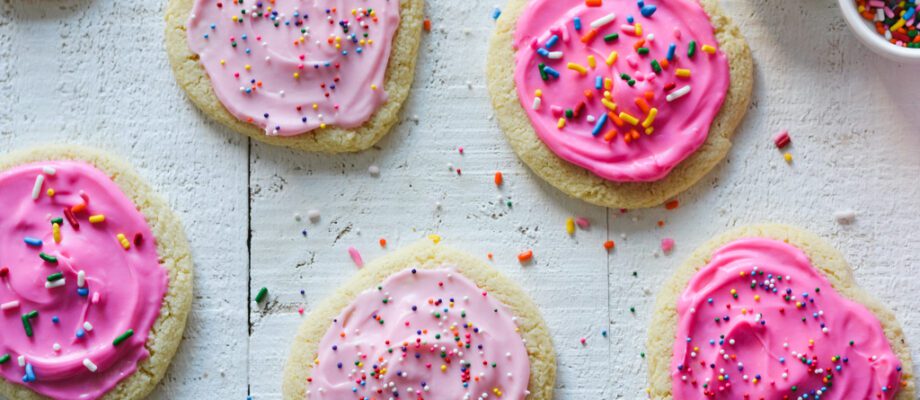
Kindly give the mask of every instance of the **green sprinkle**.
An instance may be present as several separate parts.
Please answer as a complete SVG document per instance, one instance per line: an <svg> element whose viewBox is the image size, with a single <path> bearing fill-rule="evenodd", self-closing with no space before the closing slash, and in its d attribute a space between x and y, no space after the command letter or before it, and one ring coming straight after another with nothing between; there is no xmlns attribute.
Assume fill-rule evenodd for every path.
<svg viewBox="0 0 920 400"><path fill-rule="evenodd" d="M130 337L135 333L132 329L128 329L128 330L113 340L113 345L116 346L118 345Z"/></svg>
<svg viewBox="0 0 920 400"><path fill-rule="evenodd" d="M256 296L255 297L255 302L260 303L264 300L268 293L268 289L266 287L262 287L258 292Z"/></svg>
<svg viewBox="0 0 920 400"><path fill-rule="evenodd" d="M640 352L640 356L643 358L645 358L645 352Z"/></svg>
<svg viewBox="0 0 920 400"><path fill-rule="evenodd" d="M26 314L26 315L29 319L34 318L38 316L38 312L37 310L33 310Z"/></svg>
<svg viewBox="0 0 920 400"><path fill-rule="evenodd" d="M643 47L641 47L637 49L637 53L641 55L645 55L649 54L650 51L649 48Z"/></svg>
<svg viewBox="0 0 920 400"><path fill-rule="evenodd" d="M1 356L0 357L0 364L3 364L9 361L11 358L10 353L9 355L8 353Z"/></svg>
<svg viewBox="0 0 920 400"><path fill-rule="evenodd" d="M696 41L691 41L689 44L687 55L691 58L695 56L697 45Z"/></svg>
<svg viewBox="0 0 920 400"><path fill-rule="evenodd" d="M63 278L63 273L59 272L52 274L47 277L47 281L49 282L53 282L59 280Z"/></svg>
<svg viewBox="0 0 920 400"><path fill-rule="evenodd" d="M544 71L546 66L544 63L540 63L539 62L538 67L542 80L547 81L549 78L548 74Z"/></svg>
<svg viewBox="0 0 920 400"><path fill-rule="evenodd" d="M39 255L40 258L45 261L49 263L56 264L58 261L56 257L54 256L49 255L43 252L42 251Z"/></svg>
<svg viewBox="0 0 920 400"><path fill-rule="evenodd" d="M23 314L21 318L24 329L27 336L28 337L32 337L33 335L33 331L28 314Z"/></svg>
<svg viewBox="0 0 920 400"><path fill-rule="evenodd" d="M637 82L633 79L629 79L631 80L628 80L627 84L631 87L635 85L636 83Z"/></svg>
<svg viewBox="0 0 920 400"><path fill-rule="evenodd" d="M566 119L570 119L574 118L574 113L572 109L566 109L565 111L565 115Z"/></svg>
<svg viewBox="0 0 920 400"><path fill-rule="evenodd" d="M618 33L614 33L604 36L604 38L603 38L605 42L610 42L618 39L619 38L619 34Z"/></svg>
<svg viewBox="0 0 920 400"><path fill-rule="evenodd" d="M63 225L63 218L58 217L51 220L51 223L54 224Z"/></svg>
<svg viewBox="0 0 920 400"><path fill-rule="evenodd" d="M653 70L656 74L660 74L662 70L662 69L658 61L656 60L652 60L651 62L651 66Z"/></svg>
<svg viewBox="0 0 920 400"><path fill-rule="evenodd" d="M629 309L631 313L635 313L635 307L630 307Z"/></svg>

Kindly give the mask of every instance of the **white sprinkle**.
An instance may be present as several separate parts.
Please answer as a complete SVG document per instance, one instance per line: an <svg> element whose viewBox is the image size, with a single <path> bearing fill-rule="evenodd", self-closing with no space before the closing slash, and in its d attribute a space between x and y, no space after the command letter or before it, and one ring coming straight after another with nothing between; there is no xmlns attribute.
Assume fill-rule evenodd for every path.
<svg viewBox="0 0 920 400"><path fill-rule="evenodd" d="M85 286L85 271L81 270L79 270L77 276L77 286L81 288Z"/></svg>
<svg viewBox="0 0 920 400"><path fill-rule="evenodd" d="M590 26L595 29L599 28L610 23L614 21L616 17L615 13L610 13L610 14L595 20L590 23Z"/></svg>
<svg viewBox="0 0 920 400"><path fill-rule="evenodd" d="M550 59L559 59L563 58L564 54L563 52L559 51L552 51L554 52L549 52L547 56Z"/></svg>
<svg viewBox="0 0 920 400"><path fill-rule="evenodd" d="M671 102L684 96L689 93L691 90L690 84L685 86L671 93L666 96L666 101Z"/></svg>
<svg viewBox="0 0 920 400"><path fill-rule="evenodd" d="M320 218L320 211L315 209L311 209L313 210L308 210L307 215L308 219L312 222L317 222Z"/></svg>
<svg viewBox="0 0 920 400"><path fill-rule="evenodd" d="M48 166L44 166L46 167L43 167L43 173L50 176L54 176L56 174L56 170L52 167Z"/></svg>
<svg viewBox="0 0 920 400"><path fill-rule="evenodd" d="M83 359L83 364L88 370L92 372L96 372L97 368L97 367L90 359L86 358Z"/></svg>
<svg viewBox="0 0 920 400"><path fill-rule="evenodd" d="M24 367L25 365L25 357L22 355L21 355L17 358L18 364L20 367Z"/></svg>
<svg viewBox="0 0 920 400"><path fill-rule="evenodd" d="M84 330L88 332L93 330L93 326L90 322L86 321L83 323Z"/></svg>
<svg viewBox="0 0 920 400"><path fill-rule="evenodd" d="M0 305L0 309L4 310L4 311L17 308L21 305L19 301L9 301L11 302L2 303L4 304Z"/></svg>
<svg viewBox="0 0 920 400"><path fill-rule="evenodd" d="M842 211L839 211L834 214L834 216L838 223L842 225L847 225L851 224L855 221L856 215L855 211L851 210L846 210Z"/></svg>
<svg viewBox="0 0 920 400"><path fill-rule="evenodd" d="M58 343L54 343L52 347L55 352L59 352L61 349L61 345Z"/></svg>
<svg viewBox="0 0 920 400"><path fill-rule="evenodd" d="M35 185L33 186L32 197L33 200L37 200L39 196L45 179L44 175L40 175L36 177Z"/></svg>
<svg viewBox="0 0 920 400"><path fill-rule="evenodd" d="M540 97L535 97L533 103L532 109L534 110L538 110L540 107L542 103L542 101Z"/></svg>
<svg viewBox="0 0 920 400"><path fill-rule="evenodd" d="M380 175L380 168L376 165L372 165L368 167L368 171L370 175L376 177Z"/></svg>
<svg viewBox="0 0 920 400"><path fill-rule="evenodd" d="M54 288L64 286L66 281L66 279L60 279L55 281L45 282L45 287L51 289L49 288Z"/></svg>

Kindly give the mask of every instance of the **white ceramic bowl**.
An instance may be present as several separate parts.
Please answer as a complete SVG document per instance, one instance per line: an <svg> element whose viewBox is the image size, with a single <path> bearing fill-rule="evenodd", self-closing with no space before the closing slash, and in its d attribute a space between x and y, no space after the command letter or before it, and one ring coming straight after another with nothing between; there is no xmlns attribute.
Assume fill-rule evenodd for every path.
<svg viewBox="0 0 920 400"><path fill-rule="evenodd" d="M914 48L908 48L897 46L888 42L875 30L875 26L869 21L865 20L858 12L855 0L837 0L846 21L857 38L866 46L876 53L894 61L914 63L920 63L920 49Z"/></svg>

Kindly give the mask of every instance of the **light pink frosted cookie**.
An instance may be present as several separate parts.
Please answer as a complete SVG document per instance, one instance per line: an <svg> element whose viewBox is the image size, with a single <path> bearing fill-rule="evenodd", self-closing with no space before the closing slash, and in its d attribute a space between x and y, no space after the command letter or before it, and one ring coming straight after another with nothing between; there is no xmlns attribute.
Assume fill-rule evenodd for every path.
<svg viewBox="0 0 920 400"><path fill-rule="evenodd" d="M0 219L0 320L2 339L0 343L0 392L14 398L32 398L35 394L56 399L140 398L153 389L169 362L181 336L191 297L191 276L189 260L179 261L175 257L189 255L179 224L158 199L146 199L147 190L128 169L95 153L78 149L52 147L9 157L0 167L0 201L8 211ZM170 315L160 312L165 302L174 307ZM104 169L119 173L120 182L113 181ZM179 235L166 241L157 240L162 234ZM140 368L144 379L134 378ZM154 336L154 325L162 332Z"/></svg>

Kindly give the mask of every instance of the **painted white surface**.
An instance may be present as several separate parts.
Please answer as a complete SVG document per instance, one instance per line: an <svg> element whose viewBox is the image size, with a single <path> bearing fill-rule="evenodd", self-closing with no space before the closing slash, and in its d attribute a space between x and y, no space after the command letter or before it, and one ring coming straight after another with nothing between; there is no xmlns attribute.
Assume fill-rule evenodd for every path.
<svg viewBox="0 0 920 400"><path fill-rule="evenodd" d="M195 254L197 280L195 305L180 353L154 398L280 398L279 378L290 340L301 320L298 307L309 309L357 271L345 250L355 245L367 261L387 251L376 244L384 236L391 250L437 231L447 243L483 257L493 251L495 267L519 281L536 300L552 330L559 361L557 399L645 398L644 337L657 285L697 246L727 228L758 222L787 222L817 232L838 247L857 270L859 282L895 310L920 361L920 311L911 305L919 286L920 136L917 68L898 66L875 56L853 40L833 1L722 1L730 15L743 27L754 53L757 77L752 105L727 161L680 198L679 210L610 211L567 198L532 175L514 156L495 124L482 75L495 0L429 1L427 11L435 30L424 35L414 89L400 123L377 148L358 155L329 156L304 154L250 142L206 120L185 98L172 79L162 45L162 2L85 0L0 0L0 148L6 150L56 140L102 147L129 158L183 218ZM770 140L783 127L791 131L795 161L788 167ZM569 238L564 229L565 218L578 215L592 220L592 228ZM267 306L259 308L247 300L263 285L271 290ZM522 269L515 256L524 249L534 249L536 262ZM857 211L853 225L838 225L833 214L845 210ZM658 254L662 237L673 237L678 244L671 255ZM491 182L496 170L504 172L506 185L499 191ZM608 256L601 245L610 236L618 248ZM322 212L315 225L305 217L310 208ZM367 173L372 164L381 167L379 178ZM448 169L448 163L462 170L461 177Z"/></svg>

